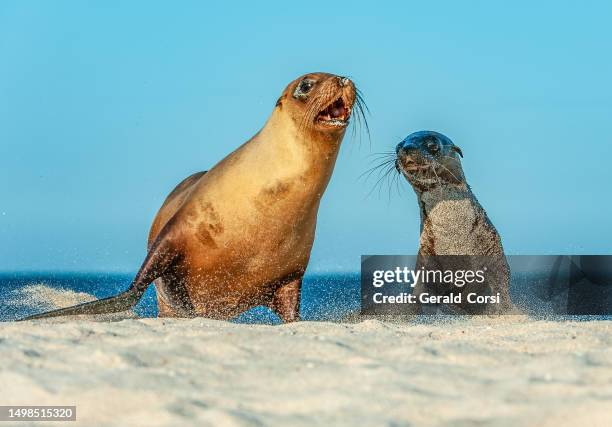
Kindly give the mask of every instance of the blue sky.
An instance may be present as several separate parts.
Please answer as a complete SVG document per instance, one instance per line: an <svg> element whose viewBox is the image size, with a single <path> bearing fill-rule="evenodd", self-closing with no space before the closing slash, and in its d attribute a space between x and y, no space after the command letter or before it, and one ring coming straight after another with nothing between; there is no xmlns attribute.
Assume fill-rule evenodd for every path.
<svg viewBox="0 0 612 427"><path fill-rule="evenodd" d="M358 178L369 166L372 153L388 150L412 131L427 129L443 132L464 150L464 168L470 184L500 232L508 254L612 253L612 204L610 197L612 146L612 58L610 54L612 5L606 2L416 2L273 3L253 2L208 5L204 2L34 1L1 1L0 12L0 270L76 270L135 271L143 260L149 224L168 192L187 174L210 167L260 129L286 83L308 71L325 71L351 76L363 91L370 110L371 143L345 139L333 178L322 203L310 271L358 270L360 254L414 254L418 245L419 216L415 197L405 181L399 194L368 194L375 182Z"/></svg>

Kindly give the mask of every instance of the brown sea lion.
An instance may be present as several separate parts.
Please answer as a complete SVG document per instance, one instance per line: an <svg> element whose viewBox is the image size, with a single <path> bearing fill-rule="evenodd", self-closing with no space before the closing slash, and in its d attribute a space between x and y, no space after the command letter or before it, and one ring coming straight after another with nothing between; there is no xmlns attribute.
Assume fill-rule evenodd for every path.
<svg viewBox="0 0 612 427"><path fill-rule="evenodd" d="M426 291L430 295L462 294L461 312L469 314L494 314L515 312L509 294L510 272L499 234L467 183L461 163L462 151L447 136L431 131L420 131L410 135L397 145L395 164L397 169L412 186L417 196L421 214L421 227L420 242L417 259L417 270L424 266L427 270L484 271L485 281L460 288L455 286L436 283L427 285L418 281L412 293L418 297ZM468 302L468 292L488 298L482 303ZM420 304L413 304L417 312L422 308ZM475 301L476 297L472 296L470 300Z"/></svg>
<svg viewBox="0 0 612 427"><path fill-rule="evenodd" d="M244 311L259 305L269 306L286 322L298 320L302 279L308 263L314 238L319 203L331 176L342 140L354 106L358 113L363 114L359 96L352 81L347 78L325 73L310 73L290 83L279 98L269 119L257 134L209 170L192 175L179 184L168 197L155 218L150 231L147 256L128 290L116 296L29 317L25 320L67 315L96 314L125 311L137 303L151 282L155 282L160 316L186 317L201 316L218 319L230 319Z"/></svg>

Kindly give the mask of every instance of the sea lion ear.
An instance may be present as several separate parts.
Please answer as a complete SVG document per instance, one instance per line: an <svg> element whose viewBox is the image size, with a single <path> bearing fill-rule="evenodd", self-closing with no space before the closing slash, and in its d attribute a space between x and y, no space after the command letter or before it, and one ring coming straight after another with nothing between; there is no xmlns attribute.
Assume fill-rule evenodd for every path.
<svg viewBox="0 0 612 427"><path fill-rule="evenodd" d="M463 158L463 154L461 149L458 146L454 145L452 147L451 145L451 150L456 152L461 156L459 157Z"/></svg>

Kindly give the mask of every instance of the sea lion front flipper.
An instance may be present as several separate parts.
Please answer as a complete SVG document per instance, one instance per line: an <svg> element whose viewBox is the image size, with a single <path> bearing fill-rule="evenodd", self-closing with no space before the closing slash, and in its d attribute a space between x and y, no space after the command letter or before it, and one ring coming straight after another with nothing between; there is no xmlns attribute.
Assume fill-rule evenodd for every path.
<svg viewBox="0 0 612 427"><path fill-rule="evenodd" d="M171 243L170 238L166 237L157 240L151 249L137 274L127 290L115 296L43 313L26 317L17 321L35 320L39 319L63 316L80 315L90 315L122 312L130 309L136 305L150 284L164 273L176 258L177 254Z"/></svg>
<svg viewBox="0 0 612 427"><path fill-rule="evenodd" d="M279 288L275 291L272 302L271 307L279 316L284 323L288 323L298 321L300 316L300 298L301 294L302 276L290 281Z"/></svg>

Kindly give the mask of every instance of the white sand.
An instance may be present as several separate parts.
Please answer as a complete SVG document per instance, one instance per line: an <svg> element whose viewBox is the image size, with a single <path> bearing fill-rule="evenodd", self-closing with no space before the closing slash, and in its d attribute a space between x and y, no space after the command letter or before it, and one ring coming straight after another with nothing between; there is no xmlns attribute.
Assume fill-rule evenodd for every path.
<svg viewBox="0 0 612 427"><path fill-rule="evenodd" d="M371 320L353 324L314 323L306 322L280 326L241 325L202 319L186 320L132 319L115 322L84 321L0 323L0 405L77 405L78 422L66 425L219 426L308 426L317 425L378 426L438 425L459 426L608 426L612 424L612 322L544 322L511 317L496 321L489 319L459 320L444 324L394 324Z"/></svg>

